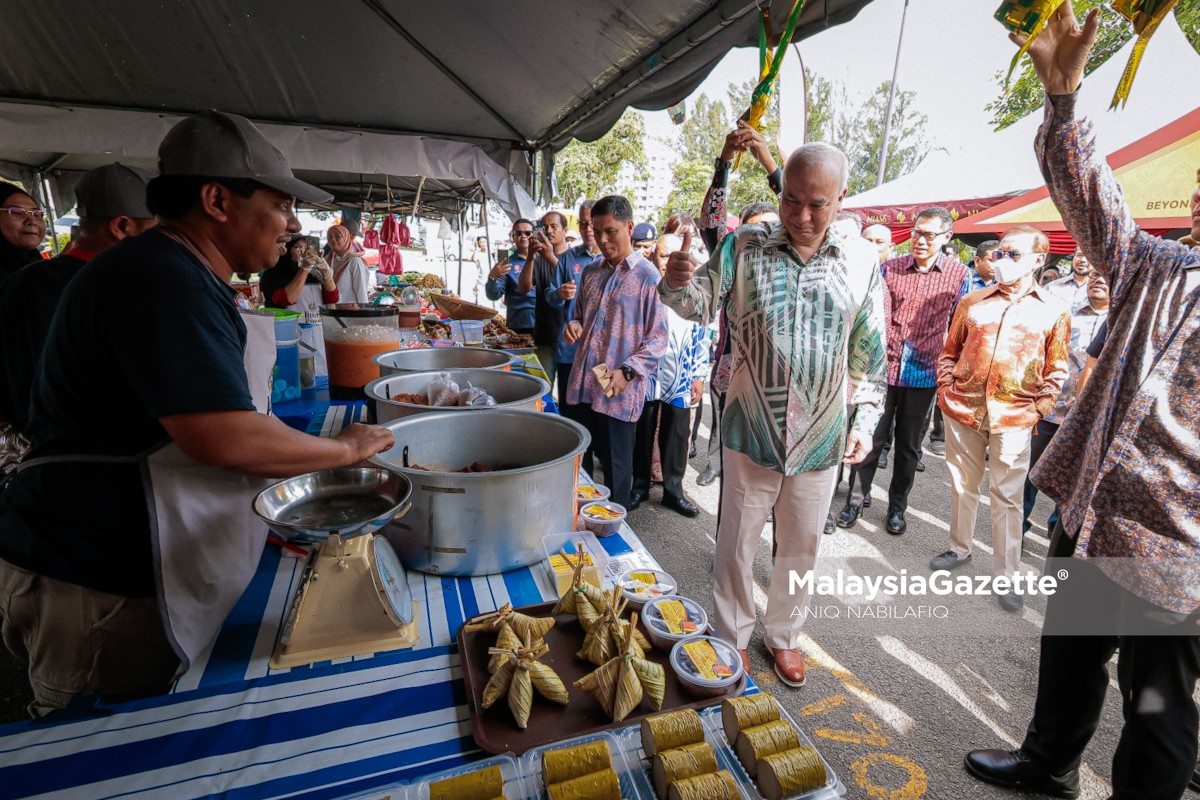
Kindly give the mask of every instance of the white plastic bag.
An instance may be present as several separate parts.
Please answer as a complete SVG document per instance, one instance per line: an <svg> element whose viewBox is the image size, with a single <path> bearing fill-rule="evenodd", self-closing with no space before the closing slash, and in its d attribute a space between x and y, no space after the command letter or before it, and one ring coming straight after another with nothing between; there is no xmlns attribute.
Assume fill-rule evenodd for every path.
<svg viewBox="0 0 1200 800"><path fill-rule="evenodd" d="M467 387L460 392L458 400L458 406L481 407L495 406L497 401L485 390L479 387L475 387L468 383Z"/></svg>
<svg viewBox="0 0 1200 800"><path fill-rule="evenodd" d="M448 373L440 373L429 385L426 391L430 406L454 406L459 405L460 388L457 383L453 381Z"/></svg>

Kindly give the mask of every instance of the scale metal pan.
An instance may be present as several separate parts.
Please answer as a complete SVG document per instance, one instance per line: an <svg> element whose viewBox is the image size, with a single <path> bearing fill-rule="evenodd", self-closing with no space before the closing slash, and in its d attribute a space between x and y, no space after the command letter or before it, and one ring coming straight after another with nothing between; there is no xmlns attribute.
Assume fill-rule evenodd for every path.
<svg viewBox="0 0 1200 800"><path fill-rule="evenodd" d="M333 533L344 538L374 533L409 510L412 486L408 478L402 474L378 467L343 467L308 473L277 482L258 494L253 503L254 511L271 530L290 541L309 542L325 542Z"/></svg>

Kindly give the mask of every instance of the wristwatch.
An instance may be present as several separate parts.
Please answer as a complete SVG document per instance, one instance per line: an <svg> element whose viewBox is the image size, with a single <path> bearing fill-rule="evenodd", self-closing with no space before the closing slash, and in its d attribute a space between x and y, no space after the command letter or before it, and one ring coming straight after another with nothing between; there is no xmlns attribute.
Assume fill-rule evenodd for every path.
<svg viewBox="0 0 1200 800"><path fill-rule="evenodd" d="M636 375L636 374L632 367L625 365L621 365L620 370L623 375L626 382L628 383L632 381Z"/></svg>

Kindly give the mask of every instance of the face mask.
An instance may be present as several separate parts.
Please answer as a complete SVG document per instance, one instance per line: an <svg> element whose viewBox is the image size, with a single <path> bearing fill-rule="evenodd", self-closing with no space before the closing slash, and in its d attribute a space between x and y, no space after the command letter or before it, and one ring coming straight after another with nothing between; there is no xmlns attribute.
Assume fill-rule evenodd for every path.
<svg viewBox="0 0 1200 800"><path fill-rule="evenodd" d="M1042 260L1033 255L1026 255L1019 261L1013 261L1009 259L997 259L992 262L996 282L1003 284L1016 283L1039 267Z"/></svg>

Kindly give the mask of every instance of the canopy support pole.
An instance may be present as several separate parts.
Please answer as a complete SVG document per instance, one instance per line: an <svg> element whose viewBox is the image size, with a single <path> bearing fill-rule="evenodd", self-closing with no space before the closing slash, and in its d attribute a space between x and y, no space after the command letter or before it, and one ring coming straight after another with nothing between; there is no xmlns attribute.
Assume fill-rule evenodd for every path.
<svg viewBox="0 0 1200 800"><path fill-rule="evenodd" d="M893 75L890 87L888 102L885 118L879 161L876 186L882 185L885 176L888 154L890 131L897 85L898 73L905 23L910 0L905 0L899 33Z"/></svg>

